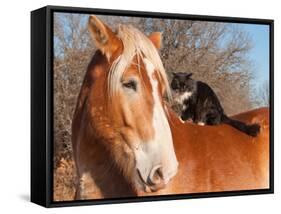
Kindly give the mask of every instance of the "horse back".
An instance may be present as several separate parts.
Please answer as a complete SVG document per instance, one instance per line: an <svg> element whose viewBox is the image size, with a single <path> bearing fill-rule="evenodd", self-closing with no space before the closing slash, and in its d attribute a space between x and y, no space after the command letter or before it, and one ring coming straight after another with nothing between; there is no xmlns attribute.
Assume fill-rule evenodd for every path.
<svg viewBox="0 0 281 214"><path fill-rule="evenodd" d="M175 179L170 184L174 192L182 192L184 189L186 193L195 192L203 192L224 191L269 188L269 112L268 108L261 108L234 116L233 118L238 119L247 123L256 123L260 124L261 128L260 134L256 137L249 136L225 124L216 126L200 126L189 123L182 123L174 113L170 111L170 123L173 135L174 144L178 160L180 164L178 173Z"/></svg>

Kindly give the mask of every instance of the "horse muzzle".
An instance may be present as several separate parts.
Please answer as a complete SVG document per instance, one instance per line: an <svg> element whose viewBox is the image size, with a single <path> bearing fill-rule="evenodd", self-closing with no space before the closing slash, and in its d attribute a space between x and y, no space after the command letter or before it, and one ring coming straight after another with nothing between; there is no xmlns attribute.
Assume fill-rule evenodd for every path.
<svg viewBox="0 0 281 214"><path fill-rule="evenodd" d="M144 191L147 192L154 192L159 190L165 188L166 184L165 180L164 179L161 165L156 165L158 166L153 167L150 172L146 178L144 178L142 173L138 168L138 174L140 178L143 183L144 187Z"/></svg>
<svg viewBox="0 0 281 214"><path fill-rule="evenodd" d="M171 178L175 176L177 172L177 167L173 168L173 170L169 170L169 171L163 169L162 165L161 164L157 164L159 165L156 165L149 170L146 171L147 168L137 168L138 175L141 181L143 189L143 191L148 192L155 192L161 189L164 189L168 183L171 179Z"/></svg>

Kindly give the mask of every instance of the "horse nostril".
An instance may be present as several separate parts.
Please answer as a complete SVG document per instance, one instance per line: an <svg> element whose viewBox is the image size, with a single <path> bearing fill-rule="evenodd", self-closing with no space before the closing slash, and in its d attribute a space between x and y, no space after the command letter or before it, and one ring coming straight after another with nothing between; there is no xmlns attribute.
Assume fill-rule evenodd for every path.
<svg viewBox="0 0 281 214"><path fill-rule="evenodd" d="M163 176L162 169L161 165L158 165L153 168L152 169L149 175L147 182L150 185L156 185L163 182Z"/></svg>

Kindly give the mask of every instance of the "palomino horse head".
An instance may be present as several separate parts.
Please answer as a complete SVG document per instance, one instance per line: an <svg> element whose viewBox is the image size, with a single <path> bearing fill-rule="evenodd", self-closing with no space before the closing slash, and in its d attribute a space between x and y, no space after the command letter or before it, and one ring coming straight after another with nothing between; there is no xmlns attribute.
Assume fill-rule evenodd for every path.
<svg viewBox="0 0 281 214"><path fill-rule="evenodd" d="M93 121L93 133L97 136L102 136L100 141L109 153L115 164L128 182L137 191L155 191L164 187L177 172L178 162L175 154L171 132L164 105L163 96L169 96L169 86L164 68L157 50L160 46L161 40L161 33L153 33L148 37L132 26L128 26L120 25L116 33L95 16L90 16L88 26L91 35L98 49L99 49L93 58L94 64L91 75L94 83L90 90L92 90L88 109L91 108L91 117Z"/></svg>

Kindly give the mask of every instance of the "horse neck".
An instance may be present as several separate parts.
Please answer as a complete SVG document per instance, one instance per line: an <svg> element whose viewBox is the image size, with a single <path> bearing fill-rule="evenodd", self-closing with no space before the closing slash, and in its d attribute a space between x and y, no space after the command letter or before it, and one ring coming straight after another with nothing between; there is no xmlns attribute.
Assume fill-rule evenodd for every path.
<svg viewBox="0 0 281 214"><path fill-rule="evenodd" d="M85 185L90 182L94 189L91 194L94 194L90 197L99 198L107 197L108 198L124 196L130 196L135 195L132 189L114 162L110 153L110 145L113 145L113 138L108 126L104 121L105 117L100 117L104 114L100 100L90 100L91 95L88 90L83 87L79 101L78 106L74 115L72 133L74 152L74 157L77 163L79 179L86 177ZM96 109L96 115L93 115L93 110ZM99 105L90 105L94 103L99 103ZM89 106L93 107L89 110ZM85 90L88 94L84 92Z"/></svg>
<svg viewBox="0 0 281 214"><path fill-rule="evenodd" d="M135 195L131 187L122 174L118 168L112 157L111 150L110 150L115 141L114 135L108 126L106 126L106 117L101 117L105 109L101 110L100 106L93 105L89 105L85 105L82 111L80 117L83 122L84 126L82 127L80 126L81 135L83 139L79 141L78 154L79 158L78 160L81 164L77 163L84 166L81 168L80 177L85 172L89 173L94 183L95 188L100 190L101 197L109 197L131 196ZM95 107L97 116L93 118L93 108L89 109L87 108L90 106ZM85 101L89 104L89 100Z"/></svg>
<svg viewBox="0 0 281 214"><path fill-rule="evenodd" d="M96 185L100 190L104 197L119 197L123 195L126 196L133 196L134 193L131 187L120 171L116 166L113 160L109 151L103 145L103 143L112 143L110 142L101 142L106 140L104 139L95 139L93 143L92 149L94 154L92 157L91 166L91 175Z"/></svg>

